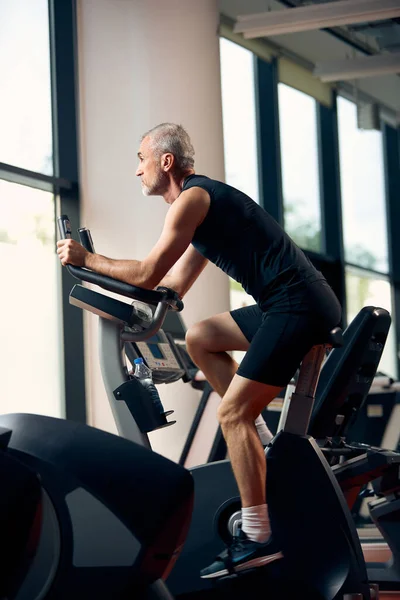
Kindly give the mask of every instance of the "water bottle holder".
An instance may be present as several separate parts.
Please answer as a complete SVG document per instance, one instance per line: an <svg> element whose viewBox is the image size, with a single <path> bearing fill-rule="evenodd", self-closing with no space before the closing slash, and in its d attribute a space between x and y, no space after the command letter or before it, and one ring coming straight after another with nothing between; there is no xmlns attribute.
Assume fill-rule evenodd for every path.
<svg viewBox="0 0 400 600"><path fill-rule="evenodd" d="M123 383L113 393L116 400L125 402L132 416L142 433L148 433L157 429L164 428L175 423L177 421L167 421L167 417L175 411L167 411L162 413L158 412L151 399L150 395L137 379L133 378Z"/></svg>
<svg viewBox="0 0 400 600"><path fill-rule="evenodd" d="M160 425L161 426L156 427L156 429L159 429L167 427L176 423L176 421L175 420L171 421L167 421L167 417L175 412L173 410L169 410L161 414L163 415L165 419L165 423Z"/></svg>

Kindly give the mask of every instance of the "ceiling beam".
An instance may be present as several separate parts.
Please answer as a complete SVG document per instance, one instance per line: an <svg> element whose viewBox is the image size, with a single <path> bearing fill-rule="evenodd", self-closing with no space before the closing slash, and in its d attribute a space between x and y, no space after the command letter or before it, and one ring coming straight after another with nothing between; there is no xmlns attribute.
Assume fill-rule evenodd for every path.
<svg viewBox="0 0 400 600"><path fill-rule="evenodd" d="M312 74L324 82L329 82L351 80L396 73L400 73L400 53L395 53L391 54L387 54L356 58L357 59L344 59L333 61L317 63Z"/></svg>
<svg viewBox="0 0 400 600"><path fill-rule="evenodd" d="M336 1L249 15L238 16L234 29L234 33L242 33L246 39L265 37L297 32L315 30L362 22L370 22L400 17L400 0L336 0Z"/></svg>

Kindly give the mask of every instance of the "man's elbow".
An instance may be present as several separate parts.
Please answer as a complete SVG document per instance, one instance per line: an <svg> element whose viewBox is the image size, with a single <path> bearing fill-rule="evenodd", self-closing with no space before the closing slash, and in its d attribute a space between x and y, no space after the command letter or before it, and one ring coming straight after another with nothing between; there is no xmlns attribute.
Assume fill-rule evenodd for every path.
<svg viewBox="0 0 400 600"><path fill-rule="evenodd" d="M142 279L136 281L135 285L142 288L146 289L153 290L159 285L160 281L161 280L159 278L147 277L144 278L140 278Z"/></svg>
<svg viewBox="0 0 400 600"><path fill-rule="evenodd" d="M142 267L141 269L140 276L137 281L136 285L143 288L152 290L158 286L161 280L160 275L153 269L149 267L144 263L142 263Z"/></svg>

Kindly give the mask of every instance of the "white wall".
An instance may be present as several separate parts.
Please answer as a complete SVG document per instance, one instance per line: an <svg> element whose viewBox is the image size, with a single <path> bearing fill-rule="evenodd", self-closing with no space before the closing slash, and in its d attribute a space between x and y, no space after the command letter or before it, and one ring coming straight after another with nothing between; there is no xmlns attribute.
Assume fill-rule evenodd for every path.
<svg viewBox="0 0 400 600"><path fill-rule="evenodd" d="M196 152L196 172L220 179L224 178L222 120L220 88L219 49L217 31L218 13L216 0L168 0L78 0L78 43L82 202L82 224L91 228L96 252L115 258L144 258L160 235L167 208L162 198L142 196L139 180L135 179L136 155L141 134L158 123L168 121L181 123L190 133ZM155 450L173 459L178 458L199 399L199 393L183 382L159 387L165 409L174 409L178 424L151 434L151 441ZM210 264L186 297L183 318L188 326L206 317L229 309L229 293L227 277ZM102 384L97 355L97 319L89 314L86 318L86 352L89 423L95 426L112 432L116 431Z"/></svg>

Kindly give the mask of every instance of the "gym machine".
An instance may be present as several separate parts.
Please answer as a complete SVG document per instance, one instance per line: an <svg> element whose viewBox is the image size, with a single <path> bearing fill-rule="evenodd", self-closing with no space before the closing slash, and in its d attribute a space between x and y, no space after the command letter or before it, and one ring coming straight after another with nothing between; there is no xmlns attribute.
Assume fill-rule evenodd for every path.
<svg viewBox="0 0 400 600"><path fill-rule="evenodd" d="M356 529L346 502L335 476L318 444L307 434L320 369L327 347L334 347L333 354L342 343L341 332L336 329L319 342L304 359L295 392L292 396L284 427L275 437L267 451L268 475L268 499L273 533L281 545L285 558L267 567L256 569L255 579L261 578L267 586L277 577L280 592L285 586L325 599L350 598L354 594L367 600L372 596L361 548ZM153 419L149 416L138 391L139 384L129 377L122 350L126 341L142 341L155 335L161 326L164 315L156 309L149 324L140 331L133 331L128 316L127 304L76 284L70 295L70 303L99 315L100 339L100 358L105 386L120 435L139 444L149 447L148 432L167 424L168 413ZM215 592L214 586L207 580L199 579L199 570L211 561L221 548L221 537L231 534L229 527L234 527L234 515L237 510L238 490L228 461L219 461L194 468L191 472L195 487L195 499L191 526L183 549L174 568L167 579L168 587L174 595L183 597L196 592ZM153 291L141 290L82 269L70 268L76 278L94 283L114 292L154 304ZM248 591L252 574L240 576ZM163 291L170 299L174 293L169 290ZM357 372L358 365L352 365L353 371ZM235 580L235 589L241 586Z"/></svg>

